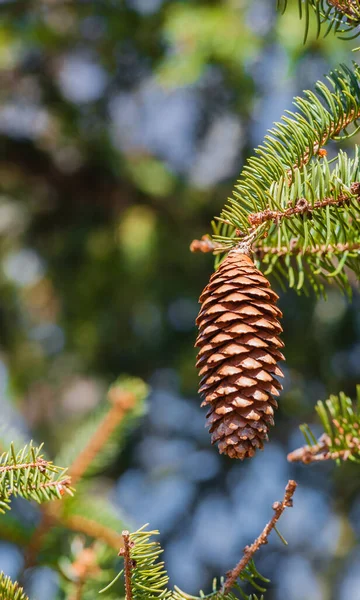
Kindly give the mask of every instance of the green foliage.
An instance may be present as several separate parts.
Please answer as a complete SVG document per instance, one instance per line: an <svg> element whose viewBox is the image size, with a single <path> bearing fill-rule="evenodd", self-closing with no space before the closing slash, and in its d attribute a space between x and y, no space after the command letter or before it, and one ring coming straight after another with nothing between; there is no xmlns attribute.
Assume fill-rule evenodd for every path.
<svg viewBox="0 0 360 600"><path fill-rule="evenodd" d="M223 592L224 579L222 578L219 583L214 579L212 592L205 594L201 591L199 597L186 594L176 586L173 591L167 589L169 579L164 562L158 559L163 551L159 543L150 539L154 536L159 535L159 531L146 531L146 525L129 535L131 567L131 584L133 600L153 600L157 599L182 600L199 600L203 599L222 600L236 600L239 596L244 600L260 600L264 597L258 598L255 594L247 595L243 588L243 583L250 584L256 591L263 592L267 591L262 584L270 582L257 571L254 561L250 561L240 575L232 591L228 593ZM126 558L124 568L116 577L115 582L125 571L125 578L127 565ZM106 593L114 582L101 591ZM240 596L235 595L238 591Z"/></svg>
<svg viewBox="0 0 360 600"><path fill-rule="evenodd" d="M329 458L335 459L339 465L342 460L349 460L360 464L360 384L357 388L357 397L355 405L347 395L341 391L339 395L332 395L324 402L318 400L316 411L321 420L325 434L323 438ZM313 446L316 441L309 427L305 425L301 427L305 438L309 446Z"/></svg>
<svg viewBox="0 0 360 600"><path fill-rule="evenodd" d="M310 24L310 16L312 12L315 15L317 34L319 36L323 26L325 27L325 36L331 31L343 37L346 33L346 39L357 37L359 35L360 15L360 6L357 0L298 0L299 15L305 22L305 29L304 40L306 41L308 35ZM277 0L277 7L284 12L289 4L288 0Z"/></svg>
<svg viewBox="0 0 360 600"><path fill-rule="evenodd" d="M265 138L264 144L256 149L257 156L250 158L245 166L231 199L213 226L213 240L222 246L218 249L229 249L242 241L255 241L254 246L258 253L260 263L277 277L289 281L290 286L300 291L306 279L318 294L323 291L322 277L334 280L343 288L347 288L347 278L344 270L346 266L359 274L358 255L360 206L358 194L350 185L358 180L359 151L352 161L342 152L337 157L335 166L331 171L328 160L318 157L318 151L331 140L349 137L359 130L360 104L359 65L353 64L354 72L345 66L331 72L328 76L329 86L320 81L316 85L317 94L307 91L294 102L299 112L287 111L281 122L277 123ZM343 251L342 244L355 245L355 251ZM301 208L305 198L307 206ZM336 260L340 251L341 261ZM297 260L290 260L295 253Z"/></svg>
<svg viewBox="0 0 360 600"><path fill-rule="evenodd" d="M27 596L17 582L13 583L10 578L6 576L2 571L0 574L0 600L29 600Z"/></svg>
<svg viewBox="0 0 360 600"><path fill-rule="evenodd" d="M66 475L66 469L54 465L52 462L46 461L41 453L42 446L36 447L31 443L16 453L13 444L9 451L2 454L0 458L0 512L4 512L9 506L11 496L20 496L28 500L34 500L39 503L55 499L61 499L65 493L72 494L72 491L69 485L69 479Z"/></svg>

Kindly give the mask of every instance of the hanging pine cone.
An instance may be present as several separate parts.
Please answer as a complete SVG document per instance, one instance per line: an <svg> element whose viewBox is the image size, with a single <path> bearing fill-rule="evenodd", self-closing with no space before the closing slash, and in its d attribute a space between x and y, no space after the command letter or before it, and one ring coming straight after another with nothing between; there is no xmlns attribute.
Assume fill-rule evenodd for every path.
<svg viewBox="0 0 360 600"><path fill-rule="evenodd" d="M226 453L232 458L242 459L253 456L257 448L263 449L264 441L268 440L268 427L274 424L273 416L277 403L273 396L278 396L282 386L274 376L284 376L277 363L285 358L279 350L284 344L278 337L282 330L278 319L283 315L275 305L278 296L270 287L269 282L255 266L250 257L237 249L233 249L210 279L199 300L202 304L197 320L199 334L195 345L200 348L197 359L197 366L200 370L201 382L200 393L205 396L202 406L209 405L207 423L210 429L212 443L218 443L220 453Z"/></svg>

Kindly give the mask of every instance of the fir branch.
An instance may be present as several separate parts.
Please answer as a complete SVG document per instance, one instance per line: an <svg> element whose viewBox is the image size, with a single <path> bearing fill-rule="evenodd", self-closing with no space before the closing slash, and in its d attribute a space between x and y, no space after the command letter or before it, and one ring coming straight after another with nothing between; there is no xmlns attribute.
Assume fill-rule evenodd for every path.
<svg viewBox="0 0 360 600"><path fill-rule="evenodd" d="M360 462L360 386L357 387L357 401L354 407L351 399L342 392L338 396L332 395L329 399L324 402L320 401L317 403L316 410L322 422L325 431L316 441L310 429L307 425L302 425L301 430L305 438L306 445L289 453L288 458L289 462L301 462L305 464L322 461L334 460L338 463L349 460L355 462Z"/></svg>
<svg viewBox="0 0 360 600"><path fill-rule="evenodd" d="M354 253L355 257L360 249L360 242L348 243L340 243L333 245L315 245L314 247L303 250L299 244L299 238L291 238L289 245L291 247L283 246L279 248L259 245L254 250L255 257L261 260L267 255L275 255L279 257L282 257L289 254L295 256L299 254L307 255L310 254L316 254L317 256L338 255L345 252Z"/></svg>
<svg viewBox="0 0 360 600"><path fill-rule="evenodd" d="M84 474L93 462L95 458L104 447L127 413L134 408L136 401L136 397L134 393L124 390L117 386L112 386L109 391L108 396L110 403L110 408L105 416L95 431L85 447L69 468L69 472L74 482L78 481Z"/></svg>
<svg viewBox="0 0 360 600"><path fill-rule="evenodd" d="M148 394L148 387L141 379L129 377L121 377L108 389L108 401L77 430L75 438L63 446L55 459L58 463L71 465L69 470L74 481L87 476L103 471L116 455L124 442L128 431L137 421L139 417L143 415L145 408L145 400Z"/></svg>
<svg viewBox="0 0 360 600"><path fill-rule="evenodd" d="M340 152L335 161L328 162L323 146L331 139L353 135L346 129L351 122L358 131L360 115L360 67L354 63L353 72L344 66L328 75L329 87L320 81L316 85L317 94L307 90L302 97L295 98L296 113L287 112L282 121L276 124L266 137L264 144L256 150L257 156L251 158L245 166L232 198L213 224L212 251L218 255L241 243L243 247L252 245L257 263L268 274L273 273L281 284L286 283L298 292L310 285L318 295L324 292L324 282L332 281L350 293L350 286L345 270L346 266L358 276L360 272L360 264L354 253L346 250L338 262L335 255L317 250L349 244L354 249L360 243L360 212L359 207L360 155L357 147L354 159L350 159L344 152ZM210 249L210 242L203 240L192 249ZM287 250L283 261L279 261L278 252L287 246ZM294 253L293 239L297 239L300 251ZM296 253L296 263L289 260ZM259 246L262 250L256 255ZM262 241L266 236L266 245ZM266 254L264 247L270 250Z"/></svg>
<svg viewBox="0 0 360 600"><path fill-rule="evenodd" d="M66 493L72 495L73 491L70 485L71 481L70 477L66 473L66 469L55 466L52 462L45 460L41 454L42 446L36 447L31 444L16 453L13 445L11 445L10 451L3 453L0 457L0 512L4 512L4 509L9 502L12 495L22 497L29 500L34 500L39 503L61 498Z"/></svg>
<svg viewBox="0 0 360 600"><path fill-rule="evenodd" d="M294 480L289 480L285 490L285 494L283 500L280 502L275 502L272 507L274 511L273 517L265 527L263 531L254 542L250 546L246 546L244 550L244 555L234 569L227 574L223 589L224 594L227 594L233 587L242 572L261 546L267 543L269 535L276 525L282 514L287 507L292 507L293 503L292 498L296 490L297 484Z"/></svg>
<svg viewBox="0 0 360 600"><path fill-rule="evenodd" d="M82 533L92 538L104 541L109 546L117 550L123 545L122 536L111 529L99 523L96 519L96 514L93 519L92 519L78 515L72 515L61 518L60 523L68 529L80 533Z"/></svg>
<svg viewBox="0 0 360 600"><path fill-rule="evenodd" d="M93 545L89 547L83 547L75 558L70 567L72 575L75 579L72 590L70 593L68 600L82 600L84 588L89 579L96 577L101 571L99 566L95 547Z"/></svg>
<svg viewBox="0 0 360 600"><path fill-rule="evenodd" d="M132 587L132 580L131 582L132 575L132 571L135 565L135 561L131 557L131 550L134 546L136 544L130 540L130 535L129 531L125 530L122 533L124 545L119 552L119 556L123 556L124 560L124 574L125 584L126 600L133 600Z"/></svg>
<svg viewBox="0 0 360 600"><path fill-rule="evenodd" d="M252 213L247 217L252 227L257 227L268 220L278 225L283 219L288 219L296 216L305 214L311 217L314 211L319 211L329 206L341 206L345 203L349 203L352 196L355 199L357 203L360 203L360 183L356 182L350 186L350 193L345 193L341 194L337 197L325 197L312 203L303 197L296 200L295 205L282 210L274 210L266 209L256 213Z"/></svg>
<svg viewBox="0 0 360 600"><path fill-rule="evenodd" d="M0 572L0 600L29 600L28 596L24 592L23 588L19 586L18 582L12 582L11 579L2 572Z"/></svg>
<svg viewBox="0 0 360 600"><path fill-rule="evenodd" d="M191 596L185 593L175 586L174 591L167 590L168 578L163 561L158 561L162 551L159 543L150 541L153 535L158 535L157 531L150 531L145 530L146 525L135 533L123 532L123 547L119 553L124 559L124 569L102 592L106 592L124 571L126 594L126 600L153 600L157 599L180 600L198 600L207 598L213 600L237 600L233 590L239 591L244 600L257 600L255 595L248 596L241 587L242 582L250 583L254 589L260 592L267 591L259 584L270 581L258 573L253 560L254 555L261 546L267 543L269 535L276 525L285 509L292 506L292 499L297 485L295 481L291 480L287 484L283 501L273 503L274 515L258 538L251 545L246 547L242 558L233 570L228 573L225 580L221 578L220 587L214 579L212 592L206 596L202 591L199 597Z"/></svg>
<svg viewBox="0 0 360 600"><path fill-rule="evenodd" d="M309 32L310 20L310 10L314 13L316 21L317 36L319 36L324 25L326 25L325 36L332 30L337 34L348 34L354 32L348 39L356 38L359 34L360 16L360 6L358 0L298 0L300 19L305 18L305 24L304 41L306 41ZM288 0L277 0L277 4L284 14L288 4Z"/></svg>

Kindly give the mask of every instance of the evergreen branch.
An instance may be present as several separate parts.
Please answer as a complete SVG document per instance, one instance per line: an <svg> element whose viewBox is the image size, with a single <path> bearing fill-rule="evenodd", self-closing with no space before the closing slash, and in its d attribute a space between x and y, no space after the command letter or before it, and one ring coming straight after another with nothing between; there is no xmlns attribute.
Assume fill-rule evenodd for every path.
<svg viewBox="0 0 360 600"><path fill-rule="evenodd" d="M73 515L71 516L67 516L61 519L61 524L67 528L73 531L84 534L92 538L104 541L109 546L117 550L123 545L122 536L111 529L97 522L95 518L91 519L80 515Z"/></svg>
<svg viewBox="0 0 360 600"><path fill-rule="evenodd" d="M316 245L312 248L308 248L304 251L299 245L299 238L292 238L290 241L290 250L286 245L279 248L259 245L254 249L255 257L261 260L267 255L277 255L278 257L282 257L286 255L293 255L304 254L302 255L314 254L324 256L338 255L347 252L356 256L360 248L360 242L348 243L340 243L333 245Z"/></svg>
<svg viewBox="0 0 360 600"><path fill-rule="evenodd" d="M110 401L110 408L105 416L93 434L88 443L69 468L70 473L73 481L78 481L86 472L96 457L104 447L111 436L123 419L127 412L134 408L136 400L136 396L131 392L122 389L116 386L112 386L109 391L108 397Z"/></svg>
<svg viewBox="0 0 360 600"><path fill-rule="evenodd" d="M76 437L62 448L56 458L58 463L71 465L69 470L73 481L77 481L81 478L103 471L116 455L124 442L128 431L144 413L145 400L148 393L148 388L144 382L138 378L121 377L108 389L108 402L102 406L96 414L91 416L76 432Z"/></svg>
<svg viewBox="0 0 360 600"><path fill-rule="evenodd" d="M13 444L12 444L9 452L3 453L0 457L0 513L4 511L10 501L11 496L21 496L26 499L30 500L34 500L39 503L61 498L65 493L72 494L73 490L70 486L71 480L69 476L65 475L66 469L55 466L52 462L45 460L41 454L42 445L37 448L31 444L16 453Z"/></svg>
<svg viewBox="0 0 360 600"><path fill-rule="evenodd" d="M18 582L12 582L11 579L2 572L0 572L0 600L29 600L28 596L24 592L23 588L19 586Z"/></svg>
<svg viewBox="0 0 360 600"><path fill-rule="evenodd" d="M273 273L281 282L285 280L289 286L299 291L308 283L318 293L324 292L324 281L331 279L346 291L350 290L348 280L344 273L345 267L351 269L356 275L360 275L360 262L356 260L360 238L360 196L359 192L360 170L360 151L356 146L354 159L351 159L341 150L331 171L326 157L313 161L308 167L296 172L296 176L290 184L286 175L278 182L274 182L270 187L266 208L256 212L248 212L245 217L253 223L244 234L239 228L235 230L235 237L222 236L219 227L213 239L213 252L217 254L230 249L236 244L252 245L258 264L262 263L265 274ZM332 247L346 248L338 261L335 253L331 252ZM296 256L296 262L290 262L291 256ZM285 256L285 264L278 259ZM266 236L266 244L261 240ZM227 227L232 224L228 220Z"/></svg>
<svg viewBox="0 0 360 600"><path fill-rule="evenodd" d="M280 502L275 502L272 507L275 512L272 518L258 537L250 546L246 546L244 550L244 555L234 569L227 574L223 589L224 594L228 593L233 587L242 572L261 546L267 543L269 535L276 525L282 514L287 507L292 507L293 503L292 498L296 490L297 484L294 480L289 480L285 490L285 494L283 500Z"/></svg>
<svg viewBox="0 0 360 600"><path fill-rule="evenodd" d="M168 577L163 561L158 560L163 551L159 543L151 541L152 536L159 535L157 531L147 531L144 527L134 533L123 531L123 547L118 554L124 558L124 569L102 592L107 591L123 572L125 578L126 600L153 600L157 599L180 600L198 600L202 599L221 600L236 600L234 590L239 592L244 600L258 600L256 595L247 595L241 587L242 582L249 583L258 593L266 591L262 584L269 581L258 572L253 561L254 555L261 546L267 543L269 535L276 525L285 509L292 506L292 498L297 485L295 481L291 480L287 484L283 501L273 503L274 515L258 538L249 546L244 549L244 555L234 569L227 574L226 579L222 578L219 587L215 579L212 592L206 596L202 591L199 597L188 595L175 586L174 591L169 591L167 587Z"/></svg>
<svg viewBox="0 0 360 600"><path fill-rule="evenodd" d="M351 196L352 195L358 204L360 201L360 182L354 182L350 188L350 193L345 193L341 194L337 197L326 197L311 203L304 197L297 199L294 206L290 206L283 210L272 210L268 209L255 213L251 213L248 217L249 222L253 227L258 226L267 221L271 221L276 224L278 224L284 219L288 219L295 216L307 214L311 218L314 211L318 211L330 206L341 206L345 203L349 203Z"/></svg>
<svg viewBox="0 0 360 600"><path fill-rule="evenodd" d="M129 531L125 530L122 533L124 545L119 552L119 556L123 556L124 560L124 572L125 586L126 600L133 600L132 587L132 571L135 565L134 559L131 558L131 549L134 547L135 543L130 540L130 535Z"/></svg>
<svg viewBox="0 0 360 600"><path fill-rule="evenodd" d="M317 29L317 36L319 36L323 25L327 23L326 35L332 30L337 34L347 34L354 31L350 39L359 36L360 14L360 6L358 0L298 0L300 19L305 18L305 26L304 41L306 41L308 35L310 23L310 10L315 14ZM284 13L288 5L288 0L277 0L278 6Z"/></svg>
<svg viewBox="0 0 360 600"><path fill-rule="evenodd" d="M82 600L84 588L88 580L97 576L101 571L98 563L97 556L94 545L88 547L83 547L72 562L70 567L72 575L75 580L73 584L73 588L69 596L68 600Z"/></svg>
<svg viewBox="0 0 360 600"><path fill-rule="evenodd" d="M344 66L330 73L328 86L321 82L316 83L317 95L310 91L295 99L296 113L288 112L266 137L264 144L256 150L257 156L250 158L244 168L233 195L219 217L213 223L213 235L211 241L206 238L192 243L192 251L213 251L217 256L239 244L252 246L258 266L267 274L273 273L282 285L284 281L298 292L310 285L317 294L324 293L324 283L332 281L350 294L351 290L345 267L360 275L360 264L355 250L360 241L360 209L359 205L360 153L356 146L355 159L350 159L342 150L334 161L328 161L323 146L331 139L352 135L347 128L351 123L358 131L360 115L360 67L354 63L354 72ZM351 246L351 252L347 250L339 257L322 249L340 246ZM278 251L284 256L284 261L279 260ZM296 238L298 251L293 246ZM296 261L290 260L296 254Z"/></svg>
<svg viewBox="0 0 360 600"><path fill-rule="evenodd" d="M350 460L354 462L360 462L360 384L357 388L357 401L354 407L351 399L342 392L337 396L331 395L329 399L324 402L320 401L317 403L316 410L322 422L325 431L317 441L314 437L309 427L306 425L300 426L307 443L302 447L288 454L288 458L289 462L301 462L305 464L322 461L331 460L335 460L338 464L342 461Z"/></svg>

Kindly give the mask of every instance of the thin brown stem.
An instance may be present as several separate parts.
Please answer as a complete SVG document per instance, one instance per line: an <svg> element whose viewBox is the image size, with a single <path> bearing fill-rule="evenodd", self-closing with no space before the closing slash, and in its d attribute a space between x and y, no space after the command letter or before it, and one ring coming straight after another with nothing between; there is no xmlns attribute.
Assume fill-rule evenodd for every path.
<svg viewBox="0 0 360 600"><path fill-rule="evenodd" d="M298 484L293 480L289 480L285 490L285 494L283 500L280 502L275 502L272 507L275 512L274 515L257 539L249 546L245 546L243 556L239 562L232 571L228 572L226 578L223 588L223 593L225 594L230 592L241 573L246 567L249 562L261 546L267 543L269 535L276 525L282 514L287 507L291 507L293 503L292 498Z"/></svg>
<svg viewBox="0 0 360 600"><path fill-rule="evenodd" d="M340 206L354 199L360 201L360 183L352 183L351 190L352 196L345 194L340 194L337 198L327 197L317 201L312 204L305 199L307 198L299 198L294 206L290 206L283 211L266 209L255 213L251 213L248 217L250 223L254 228L267 221L271 221L277 224L279 224L282 220L291 218L296 215L305 214L305 213L311 215L313 212L320 211L328 206Z"/></svg>
<svg viewBox="0 0 360 600"><path fill-rule="evenodd" d="M76 578L71 595L70 594L69 600L81 600L86 582L91 578L96 577L101 571L97 561L95 546L93 545L89 547L83 547L82 549L76 557L71 566L72 572Z"/></svg>
<svg viewBox="0 0 360 600"><path fill-rule="evenodd" d="M341 254L346 251L350 252L360 250L360 242L348 243L340 243L332 245L316 245L313 247L305 250L297 245L299 239L295 238L290 241L290 247L284 246L280 247L260 246L254 248L255 256L260 259L267 255L276 255L280 257L287 255L294 255L303 254L304 256L316 254L317 255L322 255Z"/></svg>
<svg viewBox="0 0 360 600"><path fill-rule="evenodd" d="M330 438L327 434L323 434L319 439L317 443L311 446L307 445L297 449L288 454L287 459L290 462L301 462L305 464L330 460L335 460L340 459L344 461L348 460L350 456L354 454L359 455L360 449L360 439L350 435L347 438L347 448L336 450L331 450L331 442Z"/></svg>
<svg viewBox="0 0 360 600"><path fill-rule="evenodd" d="M104 446L113 432L120 423L128 411L132 409L136 401L135 395L114 385L109 391L110 409L103 419L84 449L75 460L68 472L72 484L81 478L98 453ZM80 516L74 516L63 519L61 515L61 504L54 501L51 505L42 507L42 518L29 543L26 554L25 567L36 565L36 558L40 550L43 538L54 524L60 522L66 527L73 530L82 532L92 537L102 539L116 549L122 544L121 536L91 520Z"/></svg>
<svg viewBox="0 0 360 600"><path fill-rule="evenodd" d="M132 544L130 540L130 535L129 531L125 530L122 534L124 546L119 550L119 555L124 557L124 566L125 586L126 600L133 600L132 585L131 579L133 566L133 562L131 556L131 550Z"/></svg>
<svg viewBox="0 0 360 600"><path fill-rule="evenodd" d="M359 18L359 6L352 0L327 0L329 5L334 6L338 11L343 13L344 15L352 18L356 17Z"/></svg>
<svg viewBox="0 0 360 600"><path fill-rule="evenodd" d="M109 396L112 406L94 433L87 445L77 457L69 469L69 473L73 484L81 478L98 453L99 453L106 443L111 435L123 419L127 412L133 408L136 400L135 396L133 393L115 389L109 391Z"/></svg>
<svg viewBox="0 0 360 600"><path fill-rule="evenodd" d="M85 534L95 539L103 540L111 547L117 550L122 544L122 539L121 535L109 528L104 526L93 520L79 515L74 515L64 518L60 517L59 521L68 529Z"/></svg>

